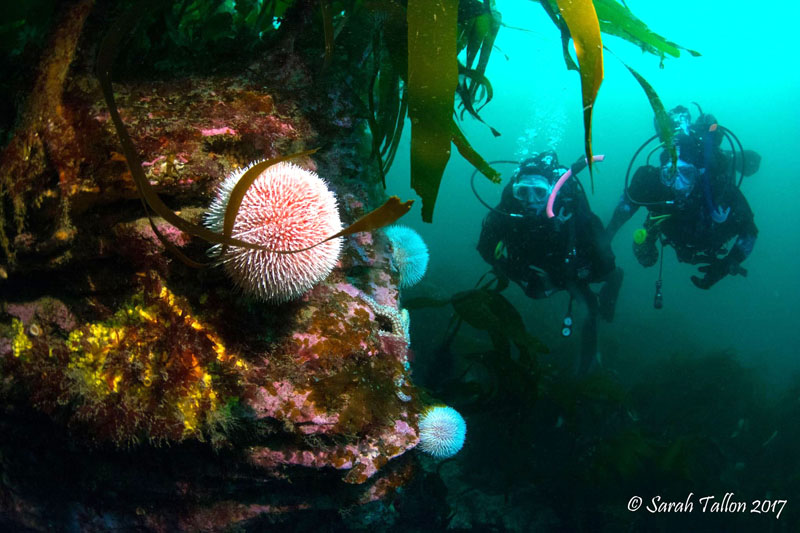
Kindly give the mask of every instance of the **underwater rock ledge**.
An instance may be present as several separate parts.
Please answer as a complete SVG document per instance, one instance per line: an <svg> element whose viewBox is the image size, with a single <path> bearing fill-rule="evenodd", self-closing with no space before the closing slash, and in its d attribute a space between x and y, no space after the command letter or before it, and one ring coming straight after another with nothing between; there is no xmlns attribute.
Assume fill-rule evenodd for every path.
<svg viewBox="0 0 800 533"><path fill-rule="evenodd" d="M220 268L192 270L167 252L143 212L94 77L79 65L73 65L53 106L76 134L60 145L52 135L35 171L20 163L24 150L4 149L0 167L20 170L1 191L15 212L1 212L5 251L0 270L0 514L7 523L43 531L72 528L97 531L137 528L156 531L210 531L280 521L293 512L336 510L388 497L414 475L416 460L408 451L418 443L419 394L409 379L407 317L399 307L397 274L390 270L390 245L381 233L346 237L342 256L333 273L299 300L281 305L262 304L237 293ZM378 175L363 155L363 130L341 89L318 90L301 57L281 52L249 66L240 77L201 77L115 84L119 109L143 161L143 169L160 196L183 217L198 223L217 183L232 170L257 160L322 145L315 158L296 162L319 172L338 195L342 219L351 222L381 201ZM204 257L206 245L155 217L155 225L170 243L195 259Z"/></svg>

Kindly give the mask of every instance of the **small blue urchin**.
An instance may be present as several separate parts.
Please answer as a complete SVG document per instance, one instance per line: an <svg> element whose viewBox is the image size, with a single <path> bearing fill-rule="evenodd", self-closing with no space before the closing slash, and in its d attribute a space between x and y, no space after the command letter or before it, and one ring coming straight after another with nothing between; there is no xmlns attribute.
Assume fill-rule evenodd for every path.
<svg viewBox="0 0 800 533"><path fill-rule="evenodd" d="M448 458L454 456L463 446L466 435L466 424L464 419L455 409L445 406L437 406L430 408L421 415L419 423L419 435L420 439L419 448L437 458Z"/></svg>
<svg viewBox="0 0 800 533"><path fill-rule="evenodd" d="M400 274L400 288L407 288L416 285L423 277L427 269L429 258L428 248L419 234L411 228L400 225L392 225L383 230L391 242L393 249L393 261Z"/></svg>

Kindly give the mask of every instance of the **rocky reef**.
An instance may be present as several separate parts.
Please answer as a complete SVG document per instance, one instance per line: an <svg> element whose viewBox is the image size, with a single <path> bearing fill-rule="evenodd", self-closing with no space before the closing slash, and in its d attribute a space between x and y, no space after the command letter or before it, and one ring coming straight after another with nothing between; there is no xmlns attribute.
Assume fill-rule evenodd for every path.
<svg viewBox="0 0 800 533"><path fill-rule="evenodd" d="M0 155L0 246L0 503L1 525L35 529L209 531L279 522L296 511L342 510L389 496L412 478L416 463L410 451L418 442L419 393L410 380L408 314L399 307L398 274L390 268L391 246L382 233L364 233L345 238L342 257L331 275L298 300L279 305L257 302L237 292L219 267L194 268L179 261L156 235L139 199L87 55L98 37L82 32L92 2L74 2L57 25L15 133ZM280 47L231 75L192 75L152 81L129 79L115 84L117 105L141 158L147 178L165 202L187 220L199 223L219 180L252 161L319 147L319 152L296 163L317 171L338 195L342 219L349 224L381 201L380 178L363 156L364 130L341 86L315 84L313 68L289 48ZM207 244L154 217L153 223L171 247L205 263Z"/></svg>

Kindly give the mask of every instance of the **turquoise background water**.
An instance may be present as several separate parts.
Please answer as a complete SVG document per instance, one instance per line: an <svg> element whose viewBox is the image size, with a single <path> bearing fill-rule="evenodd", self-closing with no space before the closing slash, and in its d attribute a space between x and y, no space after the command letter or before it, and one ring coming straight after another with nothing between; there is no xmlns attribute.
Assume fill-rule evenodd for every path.
<svg viewBox="0 0 800 533"><path fill-rule="evenodd" d="M652 305L657 268L644 269L633 259L630 236L644 218L644 208L618 233L612 246L626 274L614 324L601 324L599 350L624 364L624 357L655 357L688 351L703 353L733 349L744 362L777 383L800 369L797 350L800 343L800 282L798 164L800 124L796 29L800 7L794 2L772 2L761 7L751 2L646 1L628 0L628 7L656 32L681 45L701 52L701 57L666 58L662 70L659 59L618 38L604 36L604 43L652 84L667 109L683 103L696 115L693 100L737 135L746 149L756 150L763 158L759 173L745 180L742 189L751 204L760 233L754 252L743 265L749 270L749 277L727 277L709 291L696 289L689 280L696 268L678 262L670 248L664 260L664 309L657 311ZM461 125L475 148L487 159L522 159L525 150L556 149L563 164L572 163L584 150L579 75L565 69L558 33L538 3L521 0L497 0L497 5L507 25L530 29L530 33L501 27L487 73L495 89L494 99L480 115L503 135L495 139L484 125L467 117ZM445 296L471 287L488 268L474 249L486 211L473 196L468 183L473 169L454 150L441 186L433 224L422 224L418 206L402 221L418 230L432 249L428 279L406 295L433 294ZM594 151L608 156L595 173L595 193L589 197L593 209L606 224L622 191L625 171L636 148L653 133L653 114L643 90L616 57L605 54L605 78L594 109ZM548 342L556 355L574 350L574 341L561 339L557 333L568 301L564 292L546 301L529 301L516 286L505 292L523 314L531 331ZM409 186L408 137L409 127L389 177L389 193L417 199ZM495 206L502 189L477 176L478 189L487 202ZM498 166L506 179L514 166ZM588 172L580 174L588 190Z"/></svg>

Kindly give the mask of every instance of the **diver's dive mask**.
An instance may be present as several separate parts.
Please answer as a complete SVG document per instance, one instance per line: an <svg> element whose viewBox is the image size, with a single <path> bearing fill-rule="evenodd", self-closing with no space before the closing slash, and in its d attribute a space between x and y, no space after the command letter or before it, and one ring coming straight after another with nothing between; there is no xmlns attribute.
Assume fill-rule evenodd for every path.
<svg viewBox="0 0 800 533"><path fill-rule="evenodd" d="M686 198L692 191L701 172L695 165L686 162L678 158L676 168L674 168L671 161L662 166L661 171L661 180L663 184L671 188Z"/></svg>
<svg viewBox="0 0 800 533"><path fill-rule="evenodd" d="M689 136L692 122L691 115L688 109L683 106L677 106L668 112L668 117L673 128L673 133L682 133Z"/></svg>
<svg viewBox="0 0 800 533"><path fill-rule="evenodd" d="M548 179L541 175L536 174L534 175L525 175L519 178L512 186L512 191L514 198L521 202L526 209L540 211L546 206L549 197L552 190L552 185Z"/></svg>

